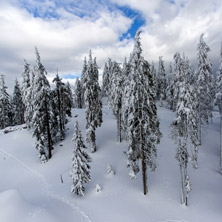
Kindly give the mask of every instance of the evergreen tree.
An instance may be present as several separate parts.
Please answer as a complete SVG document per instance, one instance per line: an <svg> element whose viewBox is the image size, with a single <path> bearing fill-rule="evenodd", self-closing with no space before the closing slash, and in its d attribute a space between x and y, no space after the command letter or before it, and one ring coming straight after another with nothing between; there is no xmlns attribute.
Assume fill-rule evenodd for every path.
<svg viewBox="0 0 222 222"><path fill-rule="evenodd" d="M57 119L55 116L59 117L58 118L58 123L60 135L60 140L64 140L65 136L65 129L66 117L67 113L66 112L67 108L66 99L67 95L66 91L66 87L62 80L57 73L56 77L53 79L53 83L54 81L56 86L55 89L53 91L53 98L54 104L52 105L54 109L53 110L54 116L55 122L56 120ZM57 126L56 122L55 123L55 127ZM53 133L56 134L56 133L57 132Z"/></svg>
<svg viewBox="0 0 222 222"><path fill-rule="evenodd" d="M126 118L128 138L129 142L129 148L127 153L128 161L128 167L130 167L130 172L129 174L131 178L135 178L137 173L139 172L139 160L143 161L142 162L142 170L143 182L144 194L148 193L147 192L147 166L150 166L151 170L155 170L156 166L155 160L157 153L157 149L156 145L160 140L161 134L159 130L159 122L157 116L157 108L156 108L154 96L152 91L153 87L153 81L148 62L143 59L142 55L142 51L140 39L140 31L138 31L135 38L136 40L133 52L130 59L129 86L124 88L124 97L123 116Z"/></svg>
<svg viewBox="0 0 222 222"><path fill-rule="evenodd" d="M96 128L101 126L102 120L102 103L100 99L100 92L101 92L98 81L98 69L95 59L93 63L92 58L91 52L90 50L88 65L87 64L86 78L84 86L85 92L84 96L86 111L85 109L86 115L86 125L87 137L86 139L88 143L90 143L91 147L91 151L94 152L96 151L96 137L95 132Z"/></svg>
<svg viewBox="0 0 222 222"><path fill-rule="evenodd" d="M25 105L25 109L24 118L26 125L27 123L28 128L31 128L31 125L33 113L33 105L32 100L33 102L33 93L32 95L34 77L34 72L32 72L32 80L30 74L31 73L30 66L26 61L25 59L24 61L24 71L22 74L23 81L22 82L22 96L23 104Z"/></svg>
<svg viewBox="0 0 222 222"><path fill-rule="evenodd" d="M219 67L216 76L216 90L215 103L218 107L220 115L220 165L219 163L220 170L219 168L221 175L222 173L222 44L221 42L221 47L220 56Z"/></svg>
<svg viewBox="0 0 222 222"><path fill-rule="evenodd" d="M90 170L89 162L91 162L91 158L90 157L83 149L87 149L83 142L83 140L80 129L79 130L78 122L76 122L72 141L74 141L74 147L72 161L72 170L71 174L73 182L72 186L71 187L71 192L81 196L85 195L84 194L85 189L84 185L90 182L91 178L90 177L90 173L89 168Z"/></svg>
<svg viewBox="0 0 222 222"><path fill-rule="evenodd" d="M174 78L175 78L173 70L172 64L170 61L169 68L167 81L168 83L167 82L166 96L167 104L169 109L173 110L173 106L174 92Z"/></svg>
<svg viewBox="0 0 222 222"><path fill-rule="evenodd" d="M153 86L154 84L153 88L154 98L156 98L157 94L157 77L156 70L154 64L154 62L152 62L151 67L151 72L153 80Z"/></svg>
<svg viewBox="0 0 222 222"><path fill-rule="evenodd" d="M25 108L24 104L22 100L22 95L20 87L18 82L16 78L15 85L13 95L13 102L12 100L13 108L13 124L18 125L23 124L24 122L24 116Z"/></svg>
<svg viewBox="0 0 222 222"><path fill-rule="evenodd" d="M109 86L111 90L110 90L108 98L109 104L113 111L113 113L116 117L117 121L117 139L120 143L122 139L121 137L122 121L122 110L121 112L122 107L122 103L123 87L123 82L122 71L118 63L117 62L113 62L113 68L112 72L110 76L110 81Z"/></svg>
<svg viewBox="0 0 222 222"><path fill-rule="evenodd" d="M160 104L162 107L162 103L163 101L161 100L165 100L166 96L166 86L167 88L166 81L166 75L164 65L162 58L162 56L159 57L158 75L158 86L157 93L158 99L159 97L161 102Z"/></svg>
<svg viewBox="0 0 222 222"><path fill-rule="evenodd" d="M81 100L82 104L81 107L83 108L85 107L85 103L84 96L85 90L84 86L86 81L87 64L86 58L85 56L84 61L82 72L81 78L80 83L81 81L81 90L82 88L81 94L82 98Z"/></svg>
<svg viewBox="0 0 222 222"><path fill-rule="evenodd" d="M190 84L189 80L185 77L190 74L184 72L184 76L180 82L179 95L176 112L176 118L172 124L172 137L177 144L176 157L179 163L180 171L181 175L182 197L182 203L186 205L188 204L188 194L191 190L191 186L190 181L188 174L187 169L189 163L189 159L191 159L193 164L193 168L197 168L197 153L199 144L198 131L198 120L197 99L197 95L194 86Z"/></svg>
<svg viewBox="0 0 222 222"><path fill-rule="evenodd" d="M107 63L105 63L104 68L103 74L102 85L102 96L108 96L107 91L108 93L109 85L109 72L108 68Z"/></svg>
<svg viewBox="0 0 222 222"><path fill-rule="evenodd" d="M36 65L34 69L35 74L33 94L34 95L33 99L33 103L34 111L32 121L33 131L33 135L36 139L36 147L39 152L39 156L42 162L44 162L51 158L52 154L51 152L53 148L51 133L52 112L51 108L50 99L50 86L48 81L46 77L47 72L46 71L40 60L40 56L38 51L36 47ZM46 155L46 150L47 148L48 155Z"/></svg>
<svg viewBox="0 0 222 222"><path fill-rule="evenodd" d="M10 101L10 97L8 93L7 92L7 88L5 84L4 75L1 75L0 78L0 129L2 129L6 127L11 125L13 123L11 122L12 116L12 106Z"/></svg>
<svg viewBox="0 0 222 222"><path fill-rule="evenodd" d="M182 81L183 83L185 76L184 72L185 72L183 59L181 57L180 53L176 52L174 56L174 73L173 75L174 77L172 89L173 93L173 111L176 111L177 106L180 94L180 86Z"/></svg>
<svg viewBox="0 0 222 222"><path fill-rule="evenodd" d="M73 96L70 84L68 81L66 85L65 83L65 99L66 109L66 113L70 118L72 115L71 110L74 106L73 101Z"/></svg>
<svg viewBox="0 0 222 222"><path fill-rule="evenodd" d="M75 83L74 92L74 107L79 108L81 109L83 104L82 99L83 99L82 92L83 92L81 83L79 79L77 78Z"/></svg>
<svg viewBox="0 0 222 222"><path fill-rule="evenodd" d="M200 132L199 138L201 144L201 125L204 123L209 123L209 119L212 118L212 100L213 102L212 93L212 84L213 80L212 71L212 65L208 57L208 53L210 49L204 41L203 38L203 33L200 37L200 41L199 41L197 49L198 51L198 64L197 77L198 91L199 111L199 126Z"/></svg>

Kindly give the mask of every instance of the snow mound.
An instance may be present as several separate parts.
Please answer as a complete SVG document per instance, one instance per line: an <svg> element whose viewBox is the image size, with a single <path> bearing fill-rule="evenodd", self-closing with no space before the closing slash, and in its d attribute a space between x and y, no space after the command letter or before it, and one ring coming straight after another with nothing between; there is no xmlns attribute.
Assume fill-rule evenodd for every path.
<svg viewBox="0 0 222 222"><path fill-rule="evenodd" d="M0 193L0 215L1 221L8 222L14 222L20 220L18 221L31 222L44 221L44 220L48 222L56 222L57 220L50 215L44 210L43 206L39 207L35 207L23 199L19 192L18 191L14 189L10 189Z"/></svg>

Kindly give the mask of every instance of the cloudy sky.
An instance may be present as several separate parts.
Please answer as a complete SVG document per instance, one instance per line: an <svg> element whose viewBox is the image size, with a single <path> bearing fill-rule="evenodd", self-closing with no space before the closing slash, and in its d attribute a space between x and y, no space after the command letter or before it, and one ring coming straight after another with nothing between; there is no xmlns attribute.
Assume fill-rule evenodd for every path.
<svg viewBox="0 0 222 222"><path fill-rule="evenodd" d="M144 57L150 62L157 62L159 57L162 56L166 64L171 61L175 52L184 52L195 65L196 59L196 49L199 38L202 33L205 33L204 38L211 49L209 55L216 71L217 68L220 50L220 46L222 39L222 0L217 0L108 0L0 0L0 74L4 74L7 86L13 88L15 77L19 78L23 70L24 58L33 66L35 62L35 58L34 47L36 46L40 53L41 59L48 72L48 78L52 79L58 69L61 76L65 79L70 81L77 76L80 76L84 57L88 55L89 50L92 49L93 56L97 56L97 63L101 67L100 74L108 57L119 62L123 61L124 57L128 57L133 48L135 34L138 28L143 31L141 35L143 51Z"/></svg>

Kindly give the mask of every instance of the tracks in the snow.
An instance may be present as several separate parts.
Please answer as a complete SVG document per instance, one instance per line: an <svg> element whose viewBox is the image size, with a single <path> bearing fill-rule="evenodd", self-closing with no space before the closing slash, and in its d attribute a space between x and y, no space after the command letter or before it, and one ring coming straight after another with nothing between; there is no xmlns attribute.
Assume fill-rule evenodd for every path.
<svg viewBox="0 0 222 222"><path fill-rule="evenodd" d="M46 196L50 198L61 202L71 208L76 212L81 215L82 219L86 222L92 222L89 216L75 203L55 193L51 190L51 186L47 181L44 175L40 174L40 173L33 169L29 166L13 155L9 153L4 150L0 149L0 152L5 155L17 162L19 165L23 167L26 171L30 173L33 178L38 182L40 183L42 190L42 191Z"/></svg>

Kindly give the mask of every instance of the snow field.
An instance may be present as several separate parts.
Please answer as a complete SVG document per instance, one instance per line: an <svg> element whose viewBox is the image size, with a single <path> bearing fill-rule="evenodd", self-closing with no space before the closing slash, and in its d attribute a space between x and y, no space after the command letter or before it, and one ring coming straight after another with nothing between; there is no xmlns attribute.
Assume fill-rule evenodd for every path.
<svg viewBox="0 0 222 222"><path fill-rule="evenodd" d="M104 105L103 112L103 122L101 127L96 130L97 143L98 151L92 154L88 151L92 159L91 168L91 182L86 185L85 197L78 197L70 192L72 181L70 175L73 145L71 141L75 120L78 120L84 139L85 137L85 114L83 109L73 109L73 116L67 125L66 139L55 146L52 159L44 165L40 163L35 150L31 133L26 130L17 131L4 135L0 135L0 165L1 169L0 174L0 217L2 222L27 221L31 222L38 221L57 222L68 221L83 222L81 221L103 222L123 221L132 222L210 222L220 222L222 215L222 194L221 190L222 178L218 172L219 156L219 122L218 115L215 111L213 124L207 127L207 133L203 137L203 145L199 151L199 167L196 171L189 167L192 186L192 191L189 196L188 207L182 206L180 202L180 180L179 167L175 157L175 146L169 135L171 130L170 126L175 114L163 107L158 107L158 114L160 121L160 128L163 136L158 147L157 167L155 172L148 172L148 196L143 196L141 172L136 179L131 181L128 175L129 171L126 167L126 157L124 153L127 149L127 142L123 141L120 145L116 140L116 121L108 107ZM106 174L108 164L112 165L116 175L111 177ZM95 189L97 183L102 186L102 191L97 193ZM61 174L64 183L61 183ZM12 218L18 212L16 218Z"/></svg>

